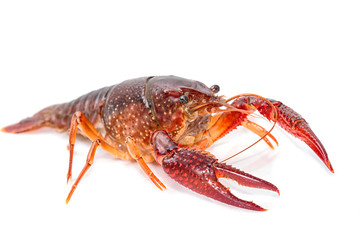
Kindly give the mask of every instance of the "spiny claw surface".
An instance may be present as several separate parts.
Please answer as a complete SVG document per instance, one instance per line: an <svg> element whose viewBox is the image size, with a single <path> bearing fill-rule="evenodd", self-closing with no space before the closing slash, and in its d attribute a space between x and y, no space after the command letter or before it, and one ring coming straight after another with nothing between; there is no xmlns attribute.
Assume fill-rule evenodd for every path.
<svg viewBox="0 0 360 240"><path fill-rule="evenodd" d="M247 110L256 109L261 114L271 121L275 121L278 125L289 133L298 138L307 144L318 156L324 163L331 172L334 172L330 162L326 151L320 140L319 140L306 121L302 116L291 108L281 102L272 99L268 99L260 98L256 96L247 96L236 99L231 105L239 109ZM244 114L238 118L241 119L243 125L253 131L253 126L249 127L245 116ZM274 112L274 107L276 110L276 115Z"/></svg>
<svg viewBox="0 0 360 240"><path fill-rule="evenodd" d="M327 152L321 142L312 130L309 125L303 117L298 113L289 107L282 103L274 100L270 100L276 108L278 112L278 123L281 127L294 136L300 139L308 145L318 156L324 163L331 172L334 173L333 168L328 158Z"/></svg>
<svg viewBox="0 0 360 240"><path fill-rule="evenodd" d="M157 131L152 136L152 141L156 155L156 160L160 163L167 174L176 181L186 187L198 193L230 205L247 209L259 211L265 211L265 209L252 202L241 200L231 193L230 190L219 182L217 178L228 178L236 181L241 185L249 187L265 189L280 193L276 186L266 181L253 176L223 163L219 163L216 158L207 152L191 149L179 147L169 136L165 131Z"/></svg>

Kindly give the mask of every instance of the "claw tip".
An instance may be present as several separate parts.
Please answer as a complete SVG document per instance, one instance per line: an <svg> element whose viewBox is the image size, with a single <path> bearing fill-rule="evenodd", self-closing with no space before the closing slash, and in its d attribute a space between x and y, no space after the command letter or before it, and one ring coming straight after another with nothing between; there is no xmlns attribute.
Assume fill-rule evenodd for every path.
<svg viewBox="0 0 360 240"><path fill-rule="evenodd" d="M325 156L321 157L320 158L329 170L333 173L334 173L334 170L326 154Z"/></svg>
<svg viewBox="0 0 360 240"><path fill-rule="evenodd" d="M330 162L328 160L327 165L328 169L333 173L334 173L334 170Z"/></svg>

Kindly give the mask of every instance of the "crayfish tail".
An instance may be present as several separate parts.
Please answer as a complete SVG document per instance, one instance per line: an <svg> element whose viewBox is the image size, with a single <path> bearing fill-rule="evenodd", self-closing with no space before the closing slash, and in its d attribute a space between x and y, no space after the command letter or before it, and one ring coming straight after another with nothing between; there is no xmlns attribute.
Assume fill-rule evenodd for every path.
<svg viewBox="0 0 360 240"><path fill-rule="evenodd" d="M35 114L31 117L26 118L17 123L7 126L1 129L2 132L11 133L16 133L14 134L26 132L38 129L44 127L57 127L60 131L61 129L60 124L54 121L56 115L55 111L60 105L53 105L43 109Z"/></svg>
<svg viewBox="0 0 360 240"><path fill-rule="evenodd" d="M26 132L40 128L47 125L45 119L39 118L38 116L34 116L25 119L19 122L5 127L1 129L2 132L11 133L21 133Z"/></svg>

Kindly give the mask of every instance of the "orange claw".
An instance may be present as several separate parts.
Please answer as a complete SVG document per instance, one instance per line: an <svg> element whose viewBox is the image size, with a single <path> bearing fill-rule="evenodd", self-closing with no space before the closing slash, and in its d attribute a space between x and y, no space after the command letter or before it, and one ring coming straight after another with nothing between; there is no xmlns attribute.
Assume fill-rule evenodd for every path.
<svg viewBox="0 0 360 240"><path fill-rule="evenodd" d="M249 187L265 189L277 192L279 194L278 188L269 182L253 176L223 163L218 162L218 160L210 154L204 151L185 148L180 148L170 137L165 131L157 131L152 134L151 139L156 156L156 161L161 164L165 172L176 181L186 187L198 193L230 205L251 210L262 211L267 211L253 202L241 200L231 193L228 188L221 184L217 178L226 178L231 179L237 182L241 185Z"/></svg>

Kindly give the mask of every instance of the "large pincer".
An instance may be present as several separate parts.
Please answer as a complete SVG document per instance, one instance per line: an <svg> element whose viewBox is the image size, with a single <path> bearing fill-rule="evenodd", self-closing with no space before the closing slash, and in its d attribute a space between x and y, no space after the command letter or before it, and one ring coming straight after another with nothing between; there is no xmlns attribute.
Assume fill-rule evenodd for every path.
<svg viewBox="0 0 360 240"><path fill-rule="evenodd" d="M151 139L156 157L156 161L162 166L164 170L169 176L182 185L198 193L230 205L242 208L259 211L267 210L252 202L239 199L231 193L229 189L223 185L217 180L220 178L226 178L234 180L240 185L250 187L270 190L279 193L278 188L272 184L266 181L248 174L233 167L220 162L213 156L209 153L204 151L180 147L173 141L166 131L157 131L152 134Z"/></svg>

